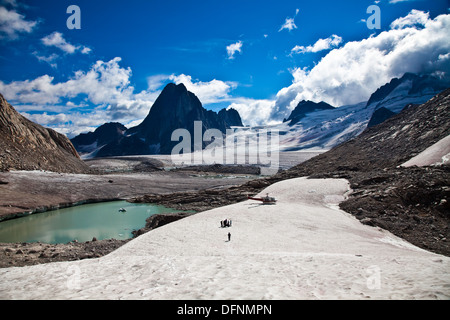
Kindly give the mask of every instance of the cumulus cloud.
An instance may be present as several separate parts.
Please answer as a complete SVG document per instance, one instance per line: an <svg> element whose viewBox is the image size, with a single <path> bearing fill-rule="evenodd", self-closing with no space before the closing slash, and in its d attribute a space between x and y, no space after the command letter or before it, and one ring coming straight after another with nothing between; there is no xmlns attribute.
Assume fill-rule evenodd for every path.
<svg viewBox="0 0 450 320"><path fill-rule="evenodd" d="M391 23L390 28L393 29L402 29L406 27L423 26L426 24L429 19L429 13L413 9L406 17L402 17L397 19Z"/></svg>
<svg viewBox="0 0 450 320"><path fill-rule="evenodd" d="M293 84L279 91L277 95L271 118L280 120L287 116L290 112L301 100L324 101L335 106L339 106L366 101L375 90L395 77L401 77L405 72L422 73L436 73L450 75L450 60L448 54L450 50L450 43L447 38L450 33L450 15L441 15L431 20L427 13L413 9L406 17L399 18L392 23L390 29L379 34L360 41L352 41L337 49L332 50L324 57L310 70L303 68L296 68L291 70Z"/></svg>
<svg viewBox="0 0 450 320"><path fill-rule="evenodd" d="M148 89L153 91L156 90L160 89L163 85L167 83L171 76L170 75L162 74L156 74L158 75L154 75L147 77L147 81Z"/></svg>
<svg viewBox="0 0 450 320"><path fill-rule="evenodd" d="M313 53L334 48L340 45L342 41L342 38L336 35L333 35L325 39L319 39L315 44L307 46L308 47L300 46L296 46L291 50L291 54L295 53L297 54L302 53L313 52Z"/></svg>
<svg viewBox="0 0 450 320"><path fill-rule="evenodd" d="M9 10L4 7L0 7L0 39L6 39L13 40L18 38L20 34L25 33L31 33L36 26L38 21L27 21L24 16L20 14L13 10Z"/></svg>
<svg viewBox="0 0 450 320"><path fill-rule="evenodd" d="M87 47L83 46L76 46L71 44L65 40L62 33L56 31L48 35L41 39L42 43L46 46L59 48L59 49L68 54L72 54L76 52L77 51L81 52L83 54L87 54L91 52L91 49Z"/></svg>
<svg viewBox="0 0 450 320"><path fill-rule="evenodd" d="M214 79L208 82L197 81L193 81L191 76L183 74L178 75L172 75L168 78L176 84L183 83L187 89L195 94L203 104L208 104L226 101L232 99L229 95L230 91L237 87L237 83L233 82L226 82L219 80Z"/></svg>
<svg viewBox="0 0 450 320"><path fill-rule="evenodd" d="M249 126L255 126L263 124L268 125L277 122L275 121L271 122L270 119L271 115L275 102L275 101L267 99L257 99L243 98L239 98L234 100L236 102L231 103L228 109L232 108L238 111L241 117L243 124Z"/></svg>
<svg viewBox="0 0 450 320"><path fill-rule="evenodd" d="M93 131L98 127L103 124L110 118L106 111L102 110L95 110L92 112L86 113L76 112L68 114L69 113L36 113L20 112L23 116L32 121L40 124L46 127L50 127L59 132L66 135L70 138L72 138L79 134Z"/></svg>
<svg viewBox="0 0 450 320"><path fill-rule="evenodd" d="M234 56L236 52L241 53L242 48L243 44L242 41L238 41L238 42L231 44L228 46L226 48L228 56L228 60L229 58L231 60L235 58Z"/></svg>
<svg viewBox="0 0 450 320"><path fill-rule="evenodd" d="M76 97L80 94L86 94L91 102L95 104L110 103L115 102L118 98L129 95L134 88L129 86L129 79L131 75L131 68L124 69L119 66L120 58L116 58L108 62L97 61L89 71L77 71L72 78L65 82L53 83L54 78L48 75L44 75L32 80L16 81L6 84L0 80L0 92L4 93L5 97L9 100L21 103L42 104L53 104L60 103L62 98L72 98Z"/></svg>
<svg viewBox="0 0 450 320"><path fill-rule="evenodd" d="M130 85L130 79L132 72L130 68L124 68L119 65L121 58L117 57L107 62L98 60L88 71L77 71L71 78L64 82L54 82L54 77L44 75L32 80L16 81L5 83L0 80L0 90L7 100L19 110L31 114L30 118L44 125L50 125L56 129L67 128L59 131L67 134L69 129L77 133L81 127L90 127L110 121L119 121L126 125L129 122L144 119L157 97L159 92L147 90L135 93L134 87ZM71 125L63 124L59 127L53 125L63 119L62 114L66 114L66 119ZM86 113L75 112L71 109L81 109L86 108ZM93 110L92 104L96 106Z"/></svg>
<svg viewBox="0 0 450 320"><path fill-rule="evenodd" d="M135 88L131 85L132 69L119 66L122 59L118 57L106 62L100 60L94 63L88 71L77 70L67 81L56 82L53 76L45 75L31 80L17 81L6 83L0 80L0 91L10 103L31 120L46 126L49 126L71 137L79 133L89 130L109 121L118 121L129 127L140 123L148 114L152 105L160 93L164 85L170 81L178 84L183 83L187 89L197 95L201 102L205 104L224 103L235 101L230 93L238 84L234 82L227 82L214 79L207 82L192 79L190 75L155 75L147 78L148 88L140 92L135 92ZM35 56L45 62L51 63L55 57L41 57L36 52Z"/></svg>

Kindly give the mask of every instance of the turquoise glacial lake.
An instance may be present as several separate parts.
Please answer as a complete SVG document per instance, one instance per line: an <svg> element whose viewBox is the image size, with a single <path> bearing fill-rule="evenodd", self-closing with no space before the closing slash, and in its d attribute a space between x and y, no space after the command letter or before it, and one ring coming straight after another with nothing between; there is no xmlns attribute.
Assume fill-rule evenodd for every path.
<svg viewBox="0 0 450 320"><path fill-rule="evenodd" d="M31 215L11 220L0 222L0 242L8 243L25 242L39 242L52 244L65 243L75 240L81 242L90 241L95 236L97 240L110 239L116 239L120 240L132 238L132 231L141 228L145 226L145 220L150 216L155 214L179 211L162 206L149 204L141 204L129 203L125 201L114 201L92 204L88 204L41 213ZM120 208L124 208L127 212L120 212Z"/></svg>

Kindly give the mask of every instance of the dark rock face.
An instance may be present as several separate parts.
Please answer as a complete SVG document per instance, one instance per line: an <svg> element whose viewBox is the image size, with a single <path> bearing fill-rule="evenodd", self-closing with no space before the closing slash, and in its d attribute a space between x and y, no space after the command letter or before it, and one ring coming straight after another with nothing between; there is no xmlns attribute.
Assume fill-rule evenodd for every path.
<svg viewBox="0 0 450 320"><path fill-rule="evenodd" d="M314 103L316 102L302 100L292 112L288 118L284 122L290 121L289 125L291 126L297 123L309 113L311 113L317 111L325 110L334 109L334 107L324 102Z"/></svg>
<svg viewBox="0 0 450 320"><path fill-rule="evenodd" d="M226 127L237 126L242 127L243 125L241 118L237 110L231 108L229 109L223 109L219 111L218 115L219 119L223 120L225 123Z"/></svg>
<svg viewBox="0 0 450 320"><path fill-rule="evenodd" d="M11 169L22 170L47 170L56 172L79 173L87 172L89 169L80 158L75 148L67 137L51 129L45 128L37 124L30 121L18 113L0 94L0 171L6 171Z"/></svg>
<svg viewBox="0 0 450 320"><path fill-rule="evenodd" d="M151 109L148 115L141 124L127 131L126 135L135 135L145 142L148 146L155 150L145 150L146 154L153 153L170 154L174 146L178 144L178 141L171 141L171 137L174 130L181 128L187 129L190 133L193 140L194 134L194 121L202 121L202 126L203 132L208 129L213 128L225 133L227 127L225 121L218 117L217 113L204 109L199 99L193 93L189 92L183 84L168 84L157 99Z"/></svg>
<svg viewBox="0 0 450 320"><path fill-rule="evenodd" d="M107 157L121 155L130 155L151 154L151 150L147 144L136 136L122 136L110 142L103 147L96 153L96 157Z"/></svg>
<svg viewBox="0 0 450 320"><path fill-rule="evenodd" d="M89 152L93 150L93 145L98 146L102 146L117 140L124 136L124 132L128 129L120 123L107 123L97 128L94 132L90 132L85 134L81 134L70 140L77 150L81 152Z"/></svg>
<svg viewBox="0 0 450 320"><path fill-rule="evenodd" d="M388 109L381 107L374 112L367 126L369 128L379 124L383 122L396 114Z"/></svg>
<svg viewBox="0 0 450 320"><path fill-rule="evenodd" d="M227 110L223 109L218 113L204 109L200 101L193 93L189 92L183 84L176 85L170 82L164 89L153 105L148 115L141 124L137 126L124 131L123 128L114 123L113 134L108 135L109 140L104 147L99 150L95 157L130 155L170 154L174 146L178 144L178 141L171 141L173 131L177 129L187 129L191 135L192 141L194 136L194 121L202 121L202 132L211 129L218 129L223 133L232 126L242 126L242 121L237 111L233 109ZM81 139L80 136L73 139L77 141ZM90 140L83 143L89 142L94 143ZM193 151L193 140L191 147ZM203 148L207 145L203 143Z"/></svg>
<svg viewBox="0 0 450 320"><path fill-rule="evenodd" d="M437 93L444 90L448 87L449 83L430 75L418 75L411 73L406 73L400 78L394 78L388 83L382 86L372 94L367 103L367 106L382 101L391 93L401 85L411 81L411 85L409 86L408 95L412 95L421 94L425 95L429 93Z"/></svg>
<svg viewBox="0 0 450 320"><path fill-rule="evenodd" d="M450 218L450 190L448 186L450 179L450 166L419 168L415 167L391 169L386 170L354 173L349 177L353 193L348 200L340 204L341 208L347 212L351 213L364 224L383 228L422 248L438 253L450 256L450 246L449 242L450 232L449 228Z"/></svg>
<svg viewBox="0 0 450 320"><path fill-rule="evenodd" d="M147 232L167 224L184 218L194 214L196 214L192 212L180 212L176 213L156 214L155 214L146 219L146 223L145 227L137 230L132 231L133 237L137 237Z"/></svg>

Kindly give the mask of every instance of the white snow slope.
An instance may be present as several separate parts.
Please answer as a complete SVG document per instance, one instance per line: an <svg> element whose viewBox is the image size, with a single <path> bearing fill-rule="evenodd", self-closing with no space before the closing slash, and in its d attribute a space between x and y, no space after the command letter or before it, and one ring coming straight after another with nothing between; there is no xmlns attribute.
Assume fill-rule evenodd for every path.
<svg viewBox="0 0 450 320"><path fill-rule="evenodd" d="M442 139L411 159L401 165L401 166L406 167L410 167L415 165L418 166L438 166L447 163L450 159L450 135Z"/></svg>
<svg viewBox="0 0 450 320"><path fill-rule="evenodd" d="M0 298L5 299L446 299L450 298L450 258L422 250L380 229L363 225L353 217L336 207L349 191L349 183L345 180L299 178L280 182L269 187L260 194L268 192L279 199L277 205L263 205L251 200L201 213L167 225L140 236L107 256L98 259L58 263L19 268L0 269ZM232 228L220 228L220 220L232 219ZM227 241L227 233L231 232L231 241Z"/></svg>

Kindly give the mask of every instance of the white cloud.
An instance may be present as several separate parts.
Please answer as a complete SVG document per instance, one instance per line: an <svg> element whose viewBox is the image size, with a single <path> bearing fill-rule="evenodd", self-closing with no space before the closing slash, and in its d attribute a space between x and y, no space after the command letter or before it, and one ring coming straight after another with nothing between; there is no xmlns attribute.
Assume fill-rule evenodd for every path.
<svg viewBox="0 0 450 320"><path fill-rule="evenodd" d="M69 121L69 116L66 114L62 113L56 114L52 114L50 115L46 112L39 114L30 114L25 112L21 112L21 114L30 120L34 122L41 123L43 123L48 126L51 125L55 125L60 123L64 123Z"/></svg>
<svg viewBox="0 0 450 320"><path fill-rule="evenodd" d="M159 75L154 75L147 77L147 81L148 89L152 91L154 91L160 89L163 85L167 83L171 76L170 75L162 74L157 74Z"/></svg>
<svg viewBox="0 0 450 320"><path fill-rule="evenodd" d="M37 25L37 21L27 21L24 16L20 14L13 10L9 10L4 7L0 7L0 39L5 39L5 38L10 40L17 39L21 33L31 33L33 29Z"/></svg>
<svg viewBox="0 0 450 320"><path fill-rule="evenodd" d="M34 113L20 112L23 116L32 121L40 124L46 127L50 127L59 132L66 135L70 138L72 138L81 133L93 131L98 127L108 121L112 121L106 111L102 110L96 110L89 113L82 113L78 112L67 114L69 113L64 113L50 114L46 112L40 113Z"/></svg>
<svg viewBox="0 0 450 320"><path fill-rule="evenodd" d="M60 57L56 54L54 54L54 53L49 56L43 56L39 55L39 53L35 51L33 54L40 62L45 62L49 64L52 68L56 69L57 68L57 64L55 61Z"/></svg>
<svg viewBox="0 0 450 320"><path fill-rule="evenodd" d="M53 83L54 78L48 75L43 75L33 80L17 81L6 84L0 80L0 92L4 93L6 99L20 103L43 104L52 104L59 103L62 98L72 98L76 97L80 94L86 94L91 102L95 104L100 104L116 102L119 98L130 96L134 88L129 85L129 79L131 75L131 69L124 69L119 66L120 58L116 58L108 62L97 61L88 72L81 71L77 71L72 78L65 82Z"/></svg>
<svg viewBox="0 0 450 320"><path fill-rule="evenodd" d="M228 46L226 48L228 56L228 60L229 58L230 60L235 58L234 56L236 52L241 53L243 44L242 41L238 41L238 42L231 44Z"/></svg>
<svg viewBox="0 0 450 320"><path fill-rule="evenodd" d="M402 17L397 19L393 22L390 24L391 29L402 29L406 27L410 27L419 26L423 27L429 19L429 12L425 13L425 12L413 9L406 17Z"/></svg>
<svg viewBox="0 0 450 320"><path fill-rule="evenodd" d="M262 123L268 123L267 120L270 117L275 101L266 99L255 99L231 96L231 92L238 86L238 82L224 81L215 79L206 82L192 79L192 76L183 74L177 75L173 74L169 76L163 75L156 75L148 78L149 88L159 89L169 81L173 82L177 84L183 83L188 91L192 92L197 96L204 106L210 104L218 104L216 103L228 104L228 108L234 108L238 111L245 125L258 125Z"/></svg>
<svg viewBox="0 0 450 320"><path fill-rule="evenodd" d="M159 92L149 91L134 92L134 87L130 85L131 69L119 67L120 58L115 58L107 62L98 61L87 71L77 71L68 81L55 83L54 78L48 75L44 75L32 80L16 81L5 83L0 80L0 91L9 102L22 112L29 112L30 118L43 125L50 125L61 132L72 135L70 132L79 132L79 128L97 126L109 121L119 121L126 125L130 122L145 118L157 97ZM78 108L86 108L86 113L75 112L71 111L76 104ZM62 114L66 115L65 121L71 124L62 123L58 126L54 125L58 121L63 120ZM74 102L84 98L80 104ZM97 105L93 110L91 104Z"/></svg>
<svg viewBox="0 0 450 320"><path fill-rule="evenodd" d="M324 101L335 106L339 106L356 103L367 100L375 90L395 77L401 77L405 72L422 73L444 72L448 77L450 70L450 60L447 55L450 50L450 43L447 38L450 33L450 15L441 15L432 20L428 18L428 14L414 9L407 16L395 20L391 25L391 29L369 37L360 41L348 42L343 46L330 52L317 63L311 70L299 68L291 70L293 84L279 91L277 95L271 118L280 120L287 116L300 100Z"/></svg>
<svg viewBox="0 0 450 320"><path fill-rule="evenodd" d="M297 27L295 23L294 18L286 18L285 22L281 27L279 30L279 32L285 29L292 31L293 29L297 29Z"/></svg>
<svg viewBox="0 0 450 320"><path fill-rule="evenodd" d="M276 101L265 99L261 99L237 98L235 102L231 103L228 109L233 108L238 111L241 117L242 121L244 125L255 126L263 124L273 124L269 121L275 102Z"/></svg>
<svg viewBox="0 0 450 320"><path fill-rule="evenodd" d="M91 49L87 47L83 46L76 46L71 44L65 40L62 33L54 31L52 34L48 35L41 39L42 43L47 46L51 47L52 46L58 48L68 54L72 54L76 52L76 51L80 51L83 54L87 54L91 52Z"/></svg>
<svg viewBox="0 0 450 320"><path fill-rule="evenodd" d="M130 83L132 72L130 68L124 68L119 65L121 58L117 57L107 62L98 61L87 71L78 71L66 81L60 82L55 82L53 77L46 75L30 80L5 83L0 80L0 91L10 103L31 120L54 129L71 136L110 121L118 121L129 127L141 122L148 114L151 107L161 91L163 85L170 81L184 84L188 90L197 95L201 102L206 104L235 102L235 99L228 94L236 87L238 83L221 81L216 79L206 82L193 80L191 76L183 74L177 75L155 75L148 78L148 89L136 93L134 88ZM41 57L36 54L37 58L50 63L53 57ZM85 112L79 112L84 108Z"/></svg>
<svg viewBox="0 0 450 320"><path fill-rule="evenodd" d="M187 89L195 94L203 104L208 104L226 101L233 99L229 95L230 91L237 87L237 83L233 82L226 82L219 80L214 79L208 82L197 81L193 81L191 76L183 74L179 75L173 75L169 76L169 80L173 81L176 85L177 84L183 83Z"/></svg>
<svg viewBox="0 0 450 320"><path fill-rule="evenodd" d="M289 30L287 31L292 31L293 29L297 29L297 27L295 23L295 19L299 12L299 9L296 9L296 12L294 17L293 18L289 18L289 17L285 19L285 23L280 27L279 32L280 32L285 29Z"/></svg>
<svg viewBox="0 0 450 320"><path fill-rule="evenodd" d="M92 50L91 48L85 47L83 46L81 50L81 53L84 54L89 54Z"/></svg>
<svg viewBox="0 0 450 320"><path fill-rule="evenodd" d="M336 35L333 35L325 39L319 39L314 45L310 45L306 47L302 46L296 46L291 50L291 54L294 53L299 54L297 53L317 52L325 50L328 50L337 47L342 42L342 38Z"/></svg>

